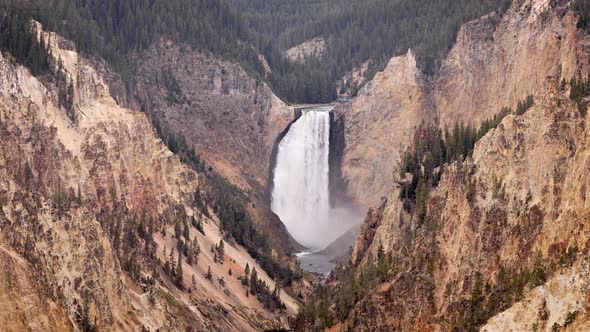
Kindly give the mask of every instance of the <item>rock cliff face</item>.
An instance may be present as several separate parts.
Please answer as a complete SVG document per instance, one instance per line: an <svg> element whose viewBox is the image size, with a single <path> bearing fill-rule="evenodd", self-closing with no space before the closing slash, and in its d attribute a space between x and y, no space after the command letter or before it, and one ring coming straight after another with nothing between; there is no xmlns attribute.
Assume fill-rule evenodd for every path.
<svg viewBox="0 0 590 332"><path fill-rule="evenodd" d="M412 108L418 114L429 114L442 129L461 121L475 125L531 94L536 104L523 115L510 115L476 144L473 157L447 166L438 185L429 195L426 216L422 222L407 212L399 198L400 187L394 165L399 161L399 151L409 145L410 136L391 138L400 123L408 131L422 120L391 121L392 111L371 115L370 127L359 126L370 112L361 113L354 106L372 99L367 92L386 75L378 76L358 98L340 108L347 134L342 166L344 178L351 196L365 195L366 203L377 206L369 211L353 252L353 263L361 269L370 256L376 257L380 244L389 253L392 267L388 278L358 303L342 326L347 330L373 331L410 330L432 331L445 330L476 330L550 331L558 326L569 331L586 330L590 320L588 300L588 206L587 202L589 153L587 117L568 96L570 87L559 88L560 80L588 75L588 34L576 27L579 18L569 9L570 1L515 1L507 12L500 16L493 14L464 25L453 48L431 86L406 84L415 81L412 74L400 77L384 91L391 94L402 86L424 86L411 92L432 104L425 113L421 102ZM386 192L389 197L378 206L376 198ZM383 94L373 100L386 100ZM371 151L378 146L379 155ZM372 164L382 165L374 171Z"/></svg>
<svg viewBox="0 0 590 332"><path fill-rule="evenodd" d="M483 121L499 113L502 107L513 107L527 96L544 92L547 76L559 81L576 77L584 77L589 70L590 38L576 27L579 18L569 9L571 1L516 0L506 13L489 15L463 25L459 31L456 43L444 60L440 69L434 76L433 82L427 81L416 67L411 52L405 56L393 58L384 71L377 74L374 80L366 84L352 101L336 109L345 122L346 132L346 147L342 161L342 175L347 184L347 193L359 202L369 206L377 205L381 196L387 196L392 184L392 174L401 151L409 144L412 129L424 121L437 121L442 128L451 128L457 123L471 124L477 127Z"/></svg>
<svg viewBox="0 0 590 332"><path fill-rule="evenodd" d="M364 83L366 79L366 75L371 64L371 60L367 60L358 66L347 72L343 76L336 84L337 90L338 95L343 98L348 98L353 95L353 92L357 90Z"/></svg>
<svg viewBox="0 0 590 332"><path fill-rule="evenodd" d="M305 62L305 59L311 57L320 57L324 51L326 46L326 42L324 38L320 36L309 40L304 42L289 49L285 53L285 55L289 61L294 62Z"/></svg>
<svg viewBox="0 0 590 332"><path fill-rule="evenodd" d="M27 69L16 65L9 55L0 56L0 203L0 258L3 274L0 290L0 302L12 310L0 313L0 324L17 330L54 331L80 330L87 324L95 324L99 330L183 330L189 327L213 330L256 330L285 326L278 315L268 311L253 297L247 299L238 277L246 264L258 269L260 277L270 286L275 284L238 244L226 244L226 263L217 265L207 248L221 239L217 217L198 217L203 212L195 208L194 195L198 188L198 175L182 163L159 139L145 114L120 107L112 97L103 72L96 69L96 61L89 61L68 48L60 48L65 42L58 36L52 35L52 53L63 61L64 68L74 85L74 121L58 103L57 90L50 77L33 77ZM127 264L139 264L138 280L123 271L121 246L128 246L139 239L132 237L119 238L119 232L139 226L130 222L134 215L152 216L155 230L174 234L174 220L193 217L203 219L206 237L190 226L190 234L198 233L198 240L203 249L197 264L182 263L186 284L190 285L191 276L196 276L196 290L190 294L177 289L160 267L149 266L148 256L142 255ZM163 262L169 255L162 250L177 247L177 241L170 236L155 235L153 247L155 257ZM284 291L281 296L291 314L295 311L296 304ZM152 287L145 281L153 268L161 276ZM201 277L211 265L215 279L209 281ZM234 268L235 276L228 276L228 267ZM219 283L217 278L225 278L225 284Z"/></svg>
<svg viewBox="0 0 590 332"><path fill-rule="evenodd" d="M342 168L342 176L347 183L346 193L365 206L376 205L379 201L390 189L400 152L408 145L415 128L422 122L433 121L435 116L432 99L428 92L428 83L418 68L413 54L410 52L406 55L391 59L385 70L376 74L375 78L364 86L350 103L340 105L334 110L337 121L344 121L344 143L345 147L341 162Z"/></svg>
<svg viewBox="0 0 590 332"><path fill-rule="evenodd" d="M590 321L587 314L590 303L588 299L588 287L587 282L589 277L586 263L577 265L553 278L543 285L532 290L526 294L523 300L517 303L507 310L493 317L481 328L481 332L502 331L547 331L558 325L566 331L585 331L590 329Z"/></svg>
<svg viewBox="0 0 590 332"><path fill-rule="evenodd" d="M504 15L492 14L463 25L459 32L456 43L444 61L435 85L435 97L441 126L452 126L458 121L477 124L492 116L505 106L514 107L516 103L527 95L543 92L545 79L549 76L559 81L564 78L568 80L588 71L589 40L587 35L580 32L576 27L578 20L575 14L568 9L571 1L516 0Z"/></svg>
<svg viewBox="0 0 590 332"><path fill-rule="evenodd" d="M140 98L149 110L174 132L182 133L190 144L194 144L199 154L210 164L231 181L247 190L260 190L266 186L271 151L276 138L295 119L295 111L274 95L267 85L249 76L239 65L213 57L190 48L163 41L149 49L146 53L141 55L140 69L138 73Z"/></svg>
<svg viewBox="0 0 590 332"><path fill-rule="evenodd" d="M373 213L364 227L372 227L372 242L368 246L357 239L357 251L366 246L365 261L369 252L376 255L380 243L391 253L394 264L393 273L387 281L356 306L347 324L363 330L386 330L400 326L405 330L471 329L489 320L485 331L512 328L516 330L550 330L554 324L565 325L572 331L587 325L590 318L586 301L590 286L585 280L588 261L588 205L586 201L588 186L587 168L590 162L590 147L588 143L587 117L580 115L574 102L559 92L539 95L538 104L521 116L509 116L494 130L477 143L472 160L453 163L445 172L440 183L430 196L427 215L422 224L414 218L404 218L403 208L398 199L398 190L393 191L382 213Z"/></svg>
<svg viewBox="0 0 590 332"><path fill-rule="evenodd" d="M69 320L65 311L50 298L46 288L38 279L37 275L29 262L3 246L0 250L0 262L1 270L0 279L2 283L0 287L0 306L4 309L0 315L0 326L9 331L23 331L27 330L42 331L73 331L73 325Z"/></svg>
<svg viewBox="0 0 590 332"><path fill-rule="evenodd" d="M267 85L251 77L238 65L171 42L162 41L138 56L138 98L146 111L152 115L171 136L183 135L189 146L194 146L200 157L217 172L248 193L253 203L255 219L261 230L269 231L276 247L288 251L288 243L292 242L280 220L270 211L269 170L273 148L279 136L296 117L296 112L275 96Z"/></svg>

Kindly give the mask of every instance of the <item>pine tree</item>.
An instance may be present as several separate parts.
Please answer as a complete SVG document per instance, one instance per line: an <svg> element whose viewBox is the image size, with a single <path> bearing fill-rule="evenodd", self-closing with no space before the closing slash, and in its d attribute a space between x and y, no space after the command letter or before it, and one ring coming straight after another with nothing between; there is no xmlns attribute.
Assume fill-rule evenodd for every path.
<svg viewBox="0 0 590 332"><path fill-rule="evenodd" d="M159 275L157 271L157 266L155 262L153 262L152 265L152 275L151 273L152 284L155 284L159 277Z"/></svg>
<svg viewBox="0 0 590 332"><path fill-rule="evenodd" d="M258 292L258 280L256 268L253 268L251 273L250 280L250 292L253 296L254 295Z"/></svg>
<svg viewBox="0 0 590 332"><path fill-rule="evenodd" d="M280 286L279 282L275 282L275 287L273 291L272 296L275 301L279 301L280 299Z"/></svg>
<svg viewBox="0 0 590 332"><path fill-rule="evenodd" d="M184 229L183 234L186 240L186 241L190 241L190 231L189 227L188 222L187 223L185 219L184 224Z"/></svg>
<svg viewBox="0 0 590 332"><path fill-rule="evenodd" d="M178 287L178 288L182 290L184 288L183 281L183 273L182 262L181 258L182 258L180 251L178 254L178 259L176 275L176 283Z"/></svg>
<svg viewBox="0 0 590 332"><path fill-rule="evenodd" d="M96 322L93 325L90 321L89 310L88 302L85 302L84 307L82 313L82 318L81 327L82 331L87 332L93 332L97 331Z"/></svg>
<svg viewBox="0 0 590 332"><path fill-rule="evenodd" d="M248 263L247 262L245 269L245 274L247 277L250 273L250 268Z"/></svg>
<svg viewBox="0 0 590 332"><path fill-rule="evenodd" d="M474 287L473 285L471 296L471 321L467 324L470 324L475 327L480 326L484 321L485 312L484 311L483 302L484 298L483 293L483 283L481 274L477 271L475 278Z"/></svg>
<svg viewBox="0 0 590 332"><path fill-rule="evenodd" d="M171 267L170 266L170 261L167 259L164 264L164 265L163 269L165 274L170 274Z"/></svg>
<svg viewBox="0 0 590 332"><path fill-rule="evenodd" d="M61 212L63 203L62 191L61 186L61 179L58 175L57 191L56 196L57 209Z"/></svg>
<svg viewBox="0 0 590 332"><path fill-rule="evenodd" d="M172 275L173 276L174 276L176 272L176 268L175 255L174 248L171 248L169 257L170 267L170 271Z"/></svg>
<svg viewBox="0 0 590 332"><path fill-rule="evenodd" d="M327 288L323 286L321 293L321 298L317 310L318 311L317 315L319 320L321 324L321 329L324 330L332 325L332 319L329 308L329 301Z"/></svg>
<svg viewBox="0 0 590 332"><path fill-rule="evenodd" d="M67 85L66 98L65 107L71 120L74 121L76 120L74 110L74 87L73 82L69 82L68 87Z"/></svg>
<svg viewBox="0 0 590 332"><path fill-rule="evenodd" d="M190 266L192 266L193 262L193 256L192 251L189 251L188 255L187 256L187 264Z"/></svg>
<svg viewBox="0 0 590 332"><path fill-rule="evenodd" d="M200 253L200 247L197 238L197 236L196 235L191 243L189 253L190 263L188 264L197 263L198 261L198 257Z"/></svg>
<svg viewBox="0 0 590 332"><path fill-rule="evenodd" d="M33 180L33 173L30 165L28 161L26 161L24 168L24 173L23 177L24 181L24 184L26 188L30 188L31 185Z"/></svg>
<svg viewBox="0 0 590 332"><path fill-rule="evenodd" d="M418 183L416 194L416 217L419 223L423 222L426 216L427 211L428 193L428 188L426 183L422 177L420 177Z"/></svg>
<svg viewBox="0 0 590 332"><path fill-rule="evenodd" d="M119 218L117 218L115 226L112 237L113 237L113 247L118 254L119 248L120 250L121 232L121 219Z"/></svg>
<svg viewBox="0 0 590 332"><path fill-rule="evenodd" d="M82 200L81 189L80 184L78 184L77 191L77 195L76 200L79 206L80 205L82 204Z"/></svg>
<svg viewBox="0 0 590 332"><path fill-rule="evenodd" d="M219 261L223 264L225 255L224 242L222 238L219 243L217 251L219 255L218 256Z"/></svg>
<svg viewBox="0 0 590 332"><path fill-rule="evenodd" d="M207 277L205 278L211 281L212 279L212 273L211 268L209 265L208 270L205 277Z"/></svg>
<svg viewBox="0 0 590 332"><path fill-rule="evenodd" d="M175 237L176 239L180 239L181 237L181 227L180 222L176 221L175 226Z"/></svg>
<svg viewBox="0 0 590 332"><path fill-rule="evenodd" d="M533 267L531 278L531 282L534 288L535 287L541 285L546 281L546 277L545 266L542 254L539 250Z"/></svg>
<svg viewBox="0 0 590 332"><path fill-rule="evenodd" d="M140 238L145 240L147 235L146 231L146 227L143 218L141 218L137 230L138 235Z"/></svg>
<svg viewBox="0 0 590 332"><path fill-rule="evenodd" d="M111 202L115 205L117 201L117 189L115 183L113 182L110 187L109 192L110 192Z"/></svg>
<svg viewBox="0 0 590 332"><path fill-rule="evenodd" d="M145 249L146 253L150 256L152 255L153 246L154 242L153 236L154 226L153 221L153 217L150 217L149 219L147 237L145 243Z"/></svg>

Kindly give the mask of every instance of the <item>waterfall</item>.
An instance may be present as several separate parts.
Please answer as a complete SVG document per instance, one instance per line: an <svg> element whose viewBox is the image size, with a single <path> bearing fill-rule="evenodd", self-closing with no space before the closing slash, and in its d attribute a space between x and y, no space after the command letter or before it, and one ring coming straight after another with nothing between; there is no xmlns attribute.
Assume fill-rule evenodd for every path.
<svg viewBox="0 0 590 332"><path fill-rule="evenodd" d="M329 179L329 156L330 108L317 108L303 111L302 115L290 128L288 132L279 145L276 166L274 173L274 185L272 193L272 209L281 219L294 239L304 245L317 249L321 249L337 237L340 231L333 228L333 223L330 218Z"/></svg>

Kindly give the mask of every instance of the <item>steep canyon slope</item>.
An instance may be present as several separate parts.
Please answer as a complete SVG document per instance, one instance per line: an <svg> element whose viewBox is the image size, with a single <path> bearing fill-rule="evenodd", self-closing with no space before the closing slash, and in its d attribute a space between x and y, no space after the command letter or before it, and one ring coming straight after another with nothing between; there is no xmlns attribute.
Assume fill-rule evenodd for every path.
<svg viewBox="0 0 590 332"><path fill-rule="evenodd" d="M197 330L257 330L285 326L284 314L266 309L256 296L248 297L240 280L246 264L258 270L258 277L272 289L274 282L242 247L231 241L225 243L225 258L222 264L209 248L219 243L222 235L216 215L195 201L195 193L201 191L199 175L182 163L159 139L146 114L121 107L112 97L102 68L73 51L68 42L53 34L51 38L53 54L63 62L63 74L71 79L74 99L72 116L60 105L58 91L51 75L33 77L27 68L17 65L9 54L0 56L0 134L2 141L0 148L0 260L4 277L0 286L1 308L12 308L0 314L0 326L37 331L61 331L86 329L94 326L101 330L184 330L190 327ZM175 249L183 249L181 237L174 230L184 224L184 237L193 245L176 260ZM282 291L280 297L287 313L295 313L297 303ZM179 266L172 275L166 266L180 260ZM189 264L188 255L194 256L196 242L201 253ZM211 281L206 279L208 268L212 273ZM200 223L204 234L196 230Z"/></svg>
<svg viewBox="0 0 590 332"><path fill-rule="evenodd" d="M137 74L137 98L142 106L171 137L182 137L190 147L194 147L200 158L232 183L246 192L252 202L250 210L260 229L268 232L276 248L289 251L289 242L293 243L281 222L270 210L269 183L270 168L273 149L281 135L296 117L296 111L276 97L266 84L252 77L236 64L182 45L163 40L136 56L139 66Z"/></svg>
<svg viewBox="0 0 590 332"><path fill-rule="evenodd" d="M571 10L572 1L549 1L525 0L514 2L504 15L492 14L464 25L459 32L456 44L444 61L438 74L417 85L415 75L400 76L405 67L397 67L397 78L384 81L389 69L380 74L351 102L340 107L347 135L342 165L342 173L350 195L359 201L373 206L367 215L352 255L353 268L361 288L368 275L378 281L338 326L348 330L373 331L411 330L432 331L442 330L529 331L564 329L570 331L587 330L590 319L588 297L588 211L586 202L588 182L587 113L570 96L571 84L560 82L574 78L586 78L589 68L588 34L578 26L579 16ZM502 107L513 107L528 95L534 95L535 105L523 114L510 114L476 144L472 157L445 165L440 181L429 190L424 218L420 218L400 198L402 188L409 183L398 174L402 151L412 148L412 135L422 122L431 122L443 129L461 122L475 126L499 113ZM373 259L380 256L382 247L390 264L385 277L377 278L372 270ZM368 94L377 84L387 87L384 94ZM399 90L415 93L402 99L413 103L400 103ZM410 51L407 56L393 59L388 67L412 56ZM410 121L399 121L398 114L405 114ZM338 302L334 310L338 316L342 304ZM407 86L418 86L422 89L409 90Z"/></svg>
<svg viewBox="0 0 590 332"><path fill-rule="evenodd" d="M561 91L538 95L538 103L523 115L506 117L499 127L478 141L472 158L451 164L429 197L426 216L423 221L406 213L399 199L399 188L393 190L387 202L368 219L364 230L372 229L368 247L359 237L356 250L357 264L364 265L370 252L375 257L381 244L391 256L392 270L387 280L356 306L348 323L352 326L373 330L393 328L416 329L420 326L427 330L460 328L470 330L483 324L492 316L510 308L514 308L489 321L491 331L501 326L518 330L550 329L555 323L563 326L568 315L576 314L575 325L568 324L573 331L589 321L587 297L590 288L584 277L588 272L588 234L587 187L588 145L587 116L580 114L576 104Z"/></svg>
<svg viewBox="0 0 590 332"><path fill-rule="evenodd" d="M405 56L392 58L384 71L377 73L374 79L365 85L351 102L339 105L334 109L336 121L343 122L344 149L341 159L341 174L345 182L346 194L366 206L377 204L382 196L390 189L396 161L400 158L401 152L408 144L415 129L420 123L433 121L435 117L433 98L428 94L428 84L425 76L418 69L414 55L409 51Z"/></svg>
<svg viewBox="0 0 590 332"><path fill-rule="evenodd" d="M491 118L504 107L513 107L527 96L544 91L547 76L559 81L576 77L584 77L589 67L590 37L577 27L578 17L571 9L571 1L515 0L504 14L493 13L463 25L459 31L456 42L442 62L441 68L431 77L422 74L416 63L411 49L406 55L393 58L383 72L378 73L372 81L366 84L352 100L337 107L335 111L344 120L345 144L341 168L347 194L358 202L368 206L378 205L382 196L388 196L400 154L409 144L414 129L423 122L436 122L443 128L451 128L458 123L470 124L477 127L485 120Z"/></svg>
<svg viewBox="0 0 590 332"><path fill-rule="evenodd" d="M434 91L441 127L452 126L458 121L477 124L492 116L505 106L512 107L527 95L544 91L547 76L559 81L578 77L588 71L590 46L590 38L577 27L578 15L571 10L572 1L561 1L519 0L514 2L508 11L502 16L494 13L463 25L460 30L455 44L443 63L436 81Z"/></svg>

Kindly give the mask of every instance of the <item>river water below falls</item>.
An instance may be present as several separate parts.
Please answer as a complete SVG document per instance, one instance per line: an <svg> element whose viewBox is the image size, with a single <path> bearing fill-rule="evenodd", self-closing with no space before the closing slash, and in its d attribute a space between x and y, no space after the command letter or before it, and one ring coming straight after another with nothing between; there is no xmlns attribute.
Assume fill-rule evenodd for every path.
<svg viewBox="0 0 590 332"><path fill-rule="evenodd" d="M318 252L304 252L296 254L302 268L307 271L320 274L325 275L329 274L335 266L336 264L332 262L333 257L322 254Z"/></svg>

